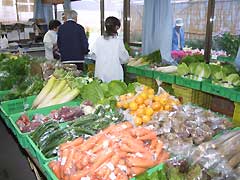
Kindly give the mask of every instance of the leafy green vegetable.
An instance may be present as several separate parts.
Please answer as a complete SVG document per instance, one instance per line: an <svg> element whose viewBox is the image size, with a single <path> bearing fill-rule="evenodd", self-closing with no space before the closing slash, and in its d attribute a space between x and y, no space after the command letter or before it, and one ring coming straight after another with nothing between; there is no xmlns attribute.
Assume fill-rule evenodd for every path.
<svg viewBox="0 0 240 180"><path fill-rule="evenodd" d="M192 63L189 65L190 73L193 74L195 73L193 72L196 72L197 67L199 63Z"/></svg>
<svg viewBox="0 0 240 180"><path fill-rule="evenodd" d="M211 74L211 70L208 64L204 63L201 63L197 65L195 70L194 73L194 74L200 78L209 78Z"/></svg>
<svg viewBox="0 0 240 180"><path fill-rule="evenodd" d="M204 61L204 56L202 55L194 55L192 56L188 56L184 57L181 61L181 63L185 63L186 65L190 65L191 63L195 63L204 62L205 60Z"/></svg>
<svg viewBox="0 0 240 180"><path fill-rule="evenodd" d="M0 66L0 90L8 90L22 83L26 78L26 77L30 76L30 64L29 57L27 56L18 56L20 57L15 56L5 55L1 55Z"/></svg>
<svg viewBox="0 0 240 180"><path fill-rule="evenodd" d="M237 73L237 71L235 67L233 66L235 65L229 64L225 64L222 66L222 70L225 75L234 74L232 73Z"/></svg>
<svg viewBox="0 0 240 180"><path fill-rule="evenodd" d="M100 82L96 80L95 80L90 83L84 86L83 87L81 90L81 96L83 99L84 100L89 100L93 102L95 104L99 101L103 99L104 97L104 93L100 85Z"/></svg>
<svg viewBox="0 0 240 180"><path fill-rule="evenodd" d="M190 70L188 66L184 63L183 63L179 65L178 66L177 71L178 75L183 76L187 75L188 73L189 75Z"/></svg>
<svg viewBox="0 0 240 180"><path fill-rule="evenodd" d="M154 51L151 53L147 55L141 57L145 60L144 61L148 62L152 64L153 63L160 63L162 60L162 58L160 50L155 50L157 51Z"/></svg>
<svg viewBox="0 0 240 180"><path fill-rule="evenodd" d="M109 91L109 95L110 94L113 96L118 96L126 93L127 91L127 87L126 83L123 82L118 80L114 80L114 81L109 82L108 87Z"/></svg>

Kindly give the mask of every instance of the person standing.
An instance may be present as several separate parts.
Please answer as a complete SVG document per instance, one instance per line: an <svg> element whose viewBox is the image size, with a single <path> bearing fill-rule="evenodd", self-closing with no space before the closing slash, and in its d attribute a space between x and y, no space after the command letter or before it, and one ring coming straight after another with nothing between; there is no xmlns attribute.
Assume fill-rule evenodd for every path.
<svg viewBox="0 0 240 180"><path fill-rule="evenodd" d="M66 19L66 20L63 25L59 27L57 43L60 51L62 61L83 61L84 59L84 55L88 53L88 40L86 36L84 28L79 24L77 24L77 17L78 15L76 11L72 10L66 10L68 11L64 11L64 15Z"/></svg>
<svg viewBox="0 0 240 180"><path fill-rule="evenodd" d="M115 17L111 16L105 20L105 31L104 35L98 38L93 45L91 49L91 51L95 57L95 77L97 77L103 81L104 82L109 82L113 80L122 80L124 79L124 75L122 65L123 64L127 62L129 58L129 55L125 47L122 39L118 38L118 34L117 32L121 25L120 20Z"/></svg>
<svg viewBox="0 0 240 180"><path fill-rule="evenodd" d="M57 35L58 29L61 24L61 22L57 20L51 20L49 23L49 28L48 32L44 35L44 39L43 40L45 51L45 55L46 59L50 60L54 59L54 57L57 53L58 48L57 47Z"/></svg>
<svg viewBox="0 0 240 180"><path fill-rule="evenodd" d="M177 18L175 23L175 27L173 29L172 45L172 50L182 50L185 44L184 33L184 31L182 27L184 25L183 20L182 18Z"/></svg>

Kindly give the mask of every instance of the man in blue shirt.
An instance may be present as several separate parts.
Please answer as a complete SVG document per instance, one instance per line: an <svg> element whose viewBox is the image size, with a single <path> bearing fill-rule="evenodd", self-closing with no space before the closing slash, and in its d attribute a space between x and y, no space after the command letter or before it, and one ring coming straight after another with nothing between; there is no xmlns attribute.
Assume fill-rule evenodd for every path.
<svg viewBox="0 0 240 180"><path fill-rule="evenodd" d="M184 38L184 31L182 27L183 25L183 19L181 18L177 18L176 20L175 27L173 29L172 45L172 50L182 50L184 46L185 41Z"/></svg>
<svg viewBox="0 0 240 180"><path fill-rule="evenodd" d="M60 52L62 61L80 61L84 60L84 55L88 53L88 46L89 46L87 38L85 32L84 28L81 25L77 24L77 12L73 10L69 10L64 12L64 17L65 15L66 20L63 25L60 26L58 32L58 38L57 42Z"/></svg>

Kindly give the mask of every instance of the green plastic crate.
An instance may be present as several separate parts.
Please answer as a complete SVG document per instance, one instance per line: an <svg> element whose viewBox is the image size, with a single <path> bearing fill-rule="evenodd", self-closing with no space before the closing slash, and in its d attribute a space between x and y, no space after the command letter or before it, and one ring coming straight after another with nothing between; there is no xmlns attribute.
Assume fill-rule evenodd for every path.
<svg viewBox="0 0 240 180"><path fill-rule="evenodd" d="M0 101L2 101L3 97L9 93L11 91L9 90L3 90L5 91L0 91Z"/></svg>
<svg viewBox="0 0 240 180"><path fill-rule="evenodd" d="M173 84L176 83L176 78L175 74L166 73L155 71L153 73L153 78L156 79L161 80L161 81Z"/></svg>
<svg viewBox="0 0 240 180"><path fill-rule="evenodd" d="M47 162L44 166L44 171L46 176L48 180L58 180L58 179L51 169L49 167Z"/></svg>
<svg viewBox="0 0 240 180"><path fill-rule="evenodd" d="M178 76L176 76L176 84L182 86L198 90L202 90L201 89L202 82L200 81L193 80L191 79L185 78Z"/></svg>
<svg viewBox="0 0 240 180"><path fill-rule="evenodd" d="M1 106L0 107L2 111L6 116L10 116L10 115L22 112L26 110L29 110L31 107L34 100L36 96L29 96L29 97L18 99L6 101L1 102Z"/></svg>
<svg viewBox="0 0 240 180"><path fill-rule="evenodd" d="M136 74L137 69L135 68L137 67L131 66L126 66L126 71L129 73Z"/></svg>
<svg viewBox="0 0 240 180"><path fill-rule="evenodd" d="M218 56L217 59L217 60L225 62L234 62L235 58L231 57Z"/></svg>
<svg viewBox="0 0 240 180"><path fill-rule="evenodd" d="M49 167L47 162L44 166L44 170L48 180L58 180L58 179L51 169ZM158 171L159 171L163 170L164 166L164 164L162 163L154 167L149 169L148 171L147 169L147 173L150 175L155 172ZM138 180L138 178L136 177L134 177L129 180Z"/></svg>
<svg viewBox="0 0 240 180"><path fill-rule="evenodd" d="M17 138L21 146L24 148L30 149L30 152L33 153L33 157L34 156L34 152L31 152L32 147L33 146L29 145L29 141L27 137L28 137L28 133L23 133L21 132L16 124L16 122L23 113L18 113L10 116L10 120L12 127L11 129L14 134ZM25 113L30 119L31 120L34 115L37 114L41 114L45 115L49 114L52 110L55 110L60 108L63 106L75 106L79 105L80 102L78 103L74 101L72 101L70 102L53 106L43 108L39 109L26 111Z"/></svg>
<svg viewBox="0 0 240 180"><path fill-rule="evenodd" d="M202 84L202 88L201 90L208 93L216 95L223 97L229 98L230 96L229 90L231 89L227 88L213 84L209 81L203 81Z"/></svg>
<svg viewBox="0 0 240 180"><path fill-rule="evenodd" d="M240 88L233 88L228 90L229 97L227 98L231 98L229 99L235 102L240 102Z"/></svg>
<svg viewBox="0 0 240 180"><path fill-rule="evenodd" d="M140 72L142 73L137 75L141 75L145 77L151 78L155 77L153 75L154 71L148 66L150 65L144 65L146 66L141 66L137 68L141 70Z"/></svg>

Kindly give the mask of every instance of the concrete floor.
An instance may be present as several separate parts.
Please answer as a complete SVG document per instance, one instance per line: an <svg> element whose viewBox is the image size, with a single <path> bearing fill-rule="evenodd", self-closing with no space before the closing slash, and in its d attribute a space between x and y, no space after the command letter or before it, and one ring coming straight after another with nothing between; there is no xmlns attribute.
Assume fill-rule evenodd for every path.
<svg viewBox="0 0 240 180"><path fill-rule="evenodd" d="M22 150L14 136L11 132L5 125L2 119L0 119L0 180L36 180L36 177L29 165L29 163L26 157L26 154L24 150Z"/></svg>

